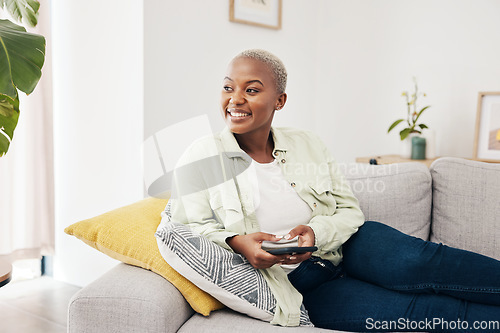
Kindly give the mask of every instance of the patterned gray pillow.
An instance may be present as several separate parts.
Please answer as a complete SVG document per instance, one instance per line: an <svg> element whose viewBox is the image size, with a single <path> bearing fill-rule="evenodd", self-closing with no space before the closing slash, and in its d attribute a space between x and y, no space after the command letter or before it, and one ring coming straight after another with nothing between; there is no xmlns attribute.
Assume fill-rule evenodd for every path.
<svg viewBox="0 0 500 333"><path fill-rule="evenodd" d="M249 263L244 256L230 252L205 238L193 232L183 224L169 222L162 223L155 234L161 254L170 266L193 283L231 309L258 319L269 322L273 320L276 305L276 301L262 274ZM303 305L301 309L300 326L313 326Z"/></svg>

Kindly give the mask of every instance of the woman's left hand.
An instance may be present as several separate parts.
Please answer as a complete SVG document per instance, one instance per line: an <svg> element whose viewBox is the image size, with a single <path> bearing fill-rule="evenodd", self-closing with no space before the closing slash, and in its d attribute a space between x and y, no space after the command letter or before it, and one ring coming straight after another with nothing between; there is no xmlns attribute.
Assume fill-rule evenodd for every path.
<svg viewBox="0 0 500 333"><path fill-rule="evenodd" d="M294 237L298 236L298 246L305 247L315 246L315 236L314 232L312 228L306 225L299 225L291 230L285 238L290 239L294 238ZM310 258L313 252L308 252L303 254L295 254L286 258L284 263L289 264L293 264L300 263Z"/></svg>

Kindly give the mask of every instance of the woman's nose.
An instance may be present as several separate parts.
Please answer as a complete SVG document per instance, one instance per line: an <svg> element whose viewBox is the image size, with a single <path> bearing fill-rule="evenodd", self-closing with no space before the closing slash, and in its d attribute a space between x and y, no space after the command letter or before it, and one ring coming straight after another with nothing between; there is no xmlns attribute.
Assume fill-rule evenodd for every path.
<svg viewBox="0 0 500 333"><path fill-rule="evenodd" d="M229 103L234 104L241 104L243 103L243 99L241 95L237 93L234 93L230 98Z"/></svg>

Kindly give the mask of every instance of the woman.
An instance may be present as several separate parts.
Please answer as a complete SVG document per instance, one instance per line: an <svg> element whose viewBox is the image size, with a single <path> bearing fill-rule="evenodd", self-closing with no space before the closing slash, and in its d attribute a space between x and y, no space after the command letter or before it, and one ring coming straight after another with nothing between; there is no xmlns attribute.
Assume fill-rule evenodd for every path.
<svg viewBox="0 0 500 333"><path fill-rule="evenodd" d="M288 97L285 92L287 75L285 68L278 58L264 50L247 50L236 56L229 65L221 94L221 112L227 126L221 133L195 142L180 161L184 166L197 160L206 164L195 172L176 177L176 193L171 201L172 220L184 223L222 247L241 254L257 269L261 269L277 300L281 316L277 322L286 326L297 325L299 307L302 300L314 325L325 328L355 331L394 329L383 325L388 321L407 320L408 329L429 331L432 327L425 325L417 327L413 324L438 318L447 322L486 320L498 320L500 316L500 262L488 257L428 242L408 236L378 222L366 222L356 200L325 146L315 135L304 131L271 127L275 112L283 108ZM319 249L313 253L273 255L262 249L268 246L291 246L315 246ZM210 161L210 156L221 156L222 172Z"/></svg>

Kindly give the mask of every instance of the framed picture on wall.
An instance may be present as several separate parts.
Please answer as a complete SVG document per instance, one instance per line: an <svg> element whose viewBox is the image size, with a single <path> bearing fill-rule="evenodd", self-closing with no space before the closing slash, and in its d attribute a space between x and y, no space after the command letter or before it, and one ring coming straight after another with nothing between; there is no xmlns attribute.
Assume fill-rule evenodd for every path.
<svg viewBox="0 0 500 333"><path fill-rule="evenodd" d="M476 121L474 149L474 158L480 160L494 162L500 162L500 92L480 92L478 99L478 107Z"/></svg>
<svg viewBox="0 0 500 333"><path fill-rule="evenodd" d="M282 0L230 0L230 11L229 18L231 22L235 22L249 24L262 27L274 29L281 29L281 22Z"/></svg>

